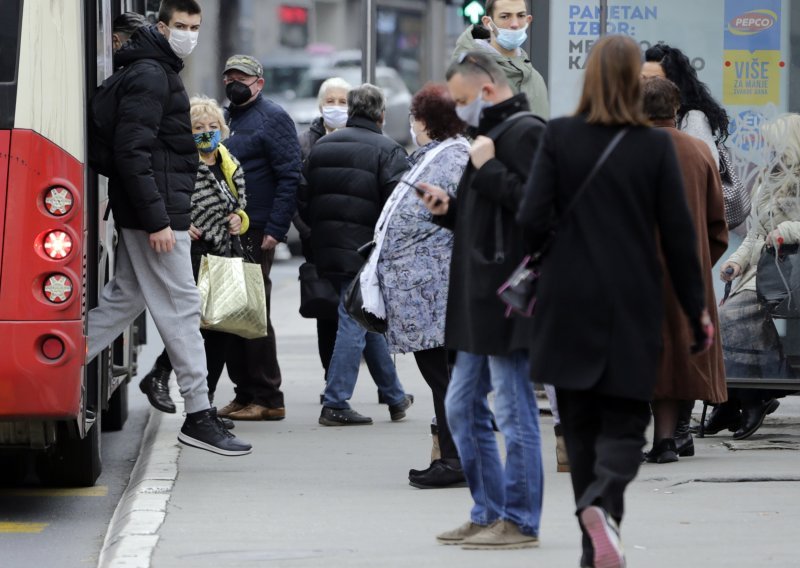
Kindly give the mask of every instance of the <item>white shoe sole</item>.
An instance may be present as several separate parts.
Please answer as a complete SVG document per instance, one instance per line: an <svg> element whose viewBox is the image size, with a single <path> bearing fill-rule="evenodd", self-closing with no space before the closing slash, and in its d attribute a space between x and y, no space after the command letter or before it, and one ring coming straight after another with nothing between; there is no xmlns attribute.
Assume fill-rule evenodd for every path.
<svg viewBox="0 0 800 568"><path fill-rule="evenodd" d="M619 535L610 525L603 510L595 506L591 506L580 512L580 521L590 537L594 550L594 560L593 567L598 568L625 568L626 564Z"/></svg>
<svg viewBox="0 0 800 568"><path fill-rule="evenodd" d="M179 431L178 438L179 442L191 447L204 450L221 455L230 457L246 455L252 453L252 447L246 450L225 450L193 438Z"/></svg>

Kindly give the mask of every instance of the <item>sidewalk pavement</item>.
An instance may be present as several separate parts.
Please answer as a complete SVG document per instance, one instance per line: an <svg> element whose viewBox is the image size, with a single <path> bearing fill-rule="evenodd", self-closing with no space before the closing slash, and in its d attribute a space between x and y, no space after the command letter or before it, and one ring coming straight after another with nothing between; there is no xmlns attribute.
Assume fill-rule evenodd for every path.
<svg viewBox="0 0 800 568"><path fill-rule="evenodd" d="M419 567L578 567L580 547L569 474L556 472L552 417L542 416L545 493L539 548L514 551L467 551L437 544L433 536L467 521L471 502L468 489L418 490L407 485L407 469L427 467L430 449L429 423L433 414L431 396L411 356L397 356L397 367L406 389L417 396L405 422L391 423L387 407L378 405L375 387L363 365L352 406L375 420L372 426L331 428L318 425L322 371L316 351L315 322L298 316L297 261L275 264L272 306L288 416L283 422L237 422L235 433L253 444L254 452L246 457L229 458L179 446L175 439L182 417L154 414L153 430L143 448L146 462L155 463L155 473L142 470L132 478L131 491L107 536L103 565L171 567ZM627 493L627 512L622 531L629 567L800 567L796 543L800 517L800 397L788 397L752 439L738 443L722 435L695 440L697 455L673 464L645 464ZM136 503L153 498L152 492L167 499L156 498L159 514L145 510L152 534L124 552L119 535L137 533ZM177 465L174 483L163 480L169 469L148 453L159 438ZM220 407L233 397L230 382L223 377L216 397ZM146 479L154 479L155 489L148 489Z"/></svg>

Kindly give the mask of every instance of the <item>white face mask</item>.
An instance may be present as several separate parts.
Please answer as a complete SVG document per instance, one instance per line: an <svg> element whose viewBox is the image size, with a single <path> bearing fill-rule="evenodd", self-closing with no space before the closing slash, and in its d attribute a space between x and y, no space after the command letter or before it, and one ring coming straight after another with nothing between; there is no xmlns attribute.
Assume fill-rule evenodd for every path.
<svg viewBox="0 0 800 568"><path fill-rule="evenodd" d="M472 102L465 105L456 105L455 111L458 117L464 122L470 126L477 128L479 125L481 114L484 108L492 105L484 101L482 92L479 92L478 96Z"/></svg>
<svg viewBox="0 0 800 568"><path fill-rule="evenodd" d="M196 46L198 41L199 32L195 31L181 30L173 28L169 28L169 35L168 42L174 53L181 58L185 58L190 55Z"/></svg>
<svg viewBox="0 0 800 568"><path fill-rule="evenodd" d="M331 105L322 107L322 115L324 123L328 128L333 130L345 127L348 119L348 108L345 106L335 106Z"/></svg>

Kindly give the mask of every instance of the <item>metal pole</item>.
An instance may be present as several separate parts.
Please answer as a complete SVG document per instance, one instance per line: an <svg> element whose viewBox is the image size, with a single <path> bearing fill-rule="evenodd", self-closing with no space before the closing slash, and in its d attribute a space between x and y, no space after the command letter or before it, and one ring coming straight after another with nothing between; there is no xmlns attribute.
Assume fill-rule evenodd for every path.
<svg viewBox="0 0 800 568"><path fill-rule="evenodd" d="M608 13L608 0L600 0L600 37L607 35Z"/></svg>
<svg viewBox="0 0 800 568"><path fill-rule="evenodd" d="M376 41L377 37L376 30L376 11L375 0L362 0L362 13L365 20L362 54L362 82L374 84L375 80Z"/></svg>

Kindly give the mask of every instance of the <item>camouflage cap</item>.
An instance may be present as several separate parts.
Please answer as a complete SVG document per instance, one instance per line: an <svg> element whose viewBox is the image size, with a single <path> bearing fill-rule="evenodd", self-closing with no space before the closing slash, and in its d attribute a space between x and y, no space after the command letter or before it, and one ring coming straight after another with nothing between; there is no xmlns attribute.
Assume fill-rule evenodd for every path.
<svg viewBox="0 0 800 568"><path fill-rule="evenodd" d="M223 73L223 74L231 70L238 70L248 75L255 76L259 78L263 78L263 67L257 59L248 55L237 54L232 56L227 59Z"/></svg>

